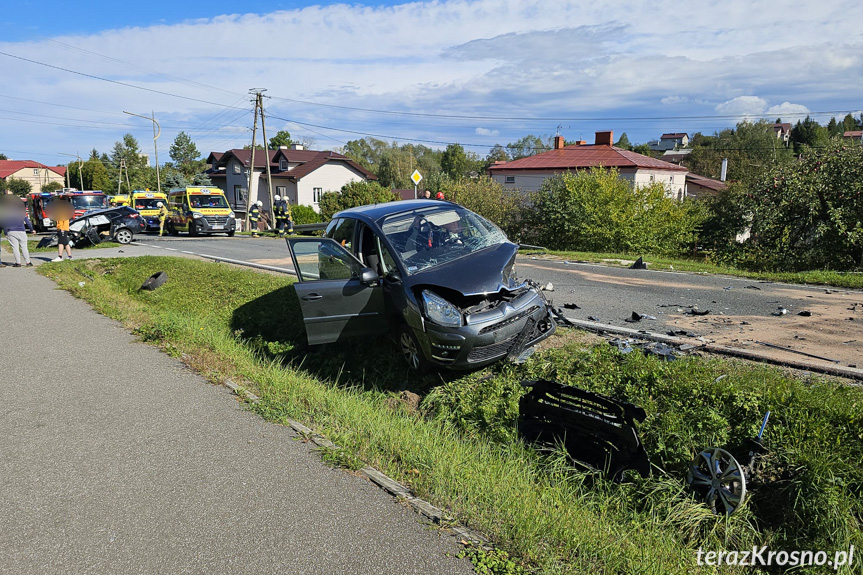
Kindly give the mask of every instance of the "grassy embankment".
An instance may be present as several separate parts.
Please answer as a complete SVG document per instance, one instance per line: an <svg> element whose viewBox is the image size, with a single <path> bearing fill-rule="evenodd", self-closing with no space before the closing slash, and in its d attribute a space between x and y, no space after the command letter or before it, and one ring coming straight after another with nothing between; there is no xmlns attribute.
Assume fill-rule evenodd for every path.
<svg viewBox="0 0 863 575"><path fill-rule="evenodd" d="M826 270L817 270L798 272L756 272L710 263L704 256L680 257L671 257L644 255L644 261L648 263L651 270L669 270L716 274L749 278L751 279L799 284L824 285L854 289L863 289L863 272L841 272ZM583 262L600 263L611 265L628 266L640 256L628 254L558 251L533 252L538 257L546 257L554 259Z"/></svg>
<svg viewBox="0 0 863 575"><path fill-rule="evenodd" d="M253 408L269 419L295 418L327 436L344 449L326 457L350 467L365 461L412 487L417 494L448 510L454 519L483 532L524 565L541 573L710 573L713 568L695 566L695 550L732 550L761 545L777 550L839 550L863 546L863 389L815 377L797 381L774 369L719 359L688 358L666 364L636 352L623 356L607 345L592 346L587 337L563 331L553 339L563 347L546 349L521 366L499 365L475 374L441 374L418 378L407 372L389 341L368 341L360 345L307 349L291 279L187 259L143 257L131 259L67 262L43 265L39 270L105 314L122 321L144 339L183 359L214 382L228 377L259 394L263 401ZM517 439L514 425L522 379L544 377L626 399L644 407L649 414L640 431L654 465L653 477L614 485L598 475L574 471L562 457L544 459ZM766 410L774 412L764 439L771 450L765 461L765 484L753 491L747 505L728 519L713 517L685 488L685 466L698 449L711 445L727 445L754 434ZM169 283L154 292L139 292L138 286L159 269L168 272ZM406 388L425 397L418 411L397 399L398 391ZM758 570L728 567L723 573L752 573ZM96 279L78 286L83 277L76 268Z"/></svg>
<svg viewBox="0 0 863 575"><path fill-rule="evenodd" d="M42 238L37 239L28 239L28 249L30 253L38 253L51 252L56 253L58 250L57 246L40 248L36 247ZM111 241L105 241L96 246L90 245L88 244L86 247L80 248L73 246L73 254L75 250L79 250L122 247L122 244ZM4 251L11 253L11 246L5 241L2 245Z"/></svg>

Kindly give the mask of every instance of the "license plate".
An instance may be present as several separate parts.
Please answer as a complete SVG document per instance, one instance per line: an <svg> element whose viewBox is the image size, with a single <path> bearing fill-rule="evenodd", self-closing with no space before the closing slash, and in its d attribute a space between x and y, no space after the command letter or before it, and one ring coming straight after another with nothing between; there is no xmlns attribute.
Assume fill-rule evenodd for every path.
<svg viewBox="0 0 863 575"><path fill-rule="evenodd" d="M223 225L217 224L212 225L213 229L223 229L224 227Z"/></svg>

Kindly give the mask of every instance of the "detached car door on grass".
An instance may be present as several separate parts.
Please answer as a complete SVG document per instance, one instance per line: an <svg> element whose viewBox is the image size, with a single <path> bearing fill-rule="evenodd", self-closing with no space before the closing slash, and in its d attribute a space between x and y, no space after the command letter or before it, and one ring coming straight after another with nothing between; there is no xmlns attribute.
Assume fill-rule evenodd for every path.
<svg viewBox="0 0 863 575"><path fill-rule="evenodd" d="M383 293L378 274L365 266L347 250L334 240L326 238L286 238L287 243L299 281L294 285L299 301L309 344L313 345L335 342L341 340L382 334L388 330Z"/></svg>

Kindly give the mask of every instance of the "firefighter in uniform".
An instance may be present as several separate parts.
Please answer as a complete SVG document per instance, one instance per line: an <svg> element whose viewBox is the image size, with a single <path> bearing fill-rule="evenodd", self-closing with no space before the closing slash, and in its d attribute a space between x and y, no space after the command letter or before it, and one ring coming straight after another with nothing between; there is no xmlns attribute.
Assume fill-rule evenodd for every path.
<svg viewBox="0 0 863 575"><path fill-rule="evenodd" d="M250 226L252 233L252 237L259 237L258 232L258 226L260 219L261 214L260 209L262 205L262 201L257 201L251 208L249 214L249 218Z"/></svg>
<svg viewBox="0 0 863 575"><path fill-rule="evenodd" d="M273 214L274 216L276 227L279 237L284 237L284 228L285 224L281 196L275 194L274 199Z"/></svg>
<svg viewBox="0 0 863 575"><path fill-rule="evenodd" d="M159 236L162 236L164 231L164 227L167 215L168 215L168 210L162 201L157 203L158 209L159 226L160 228Z"/></svg>

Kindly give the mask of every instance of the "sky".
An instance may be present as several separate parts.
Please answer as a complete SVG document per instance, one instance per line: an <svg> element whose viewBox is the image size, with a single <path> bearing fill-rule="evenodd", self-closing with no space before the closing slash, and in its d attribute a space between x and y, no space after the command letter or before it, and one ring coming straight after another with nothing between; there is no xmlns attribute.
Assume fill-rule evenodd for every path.
<svg viewBox="0 0 863 575"><path fill-rule="evenodd" d="M62 165L95 149L106 153L126 132L135 135L145 153L153 153L153 122L123 113L154 114L161 127L158 148L160 162L169 161L169 145L181 130L190 135L203 155L251 144L253 113L249 89L264 89L267 137L283 129L317 149L337 150L349 140L370 137L440 148L455 142L484 157L495 143L505 145L529 134L593 141L595 131L612 130L639 144L672 132L712 134L745 119L796 121L810 114L821 122L863 109L863 4L858 0L786 1L732 0L677 3L562 0L495 0L371 1L354 3L179 1L154 0L138 3L80 2L27 0L8 4L0 16L0 151L9 157Z"/></svg>

